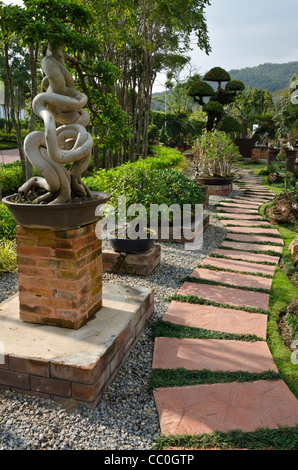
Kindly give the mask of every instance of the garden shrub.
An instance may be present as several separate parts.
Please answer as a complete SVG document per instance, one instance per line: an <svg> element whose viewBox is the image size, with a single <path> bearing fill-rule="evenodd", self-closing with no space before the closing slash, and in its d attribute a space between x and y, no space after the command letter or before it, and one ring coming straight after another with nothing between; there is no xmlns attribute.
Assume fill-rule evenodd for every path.
<svg viewBox="0 0 298 470"><path fill-rule="evenodd" d="M112 195L109 203L118 208L118 198L125 195L127 207L133 204L139 203L146 207L148 216L150 218L150 204L165 204L168 206L175 204L181 205L190 204L193 210L196 204L202 204L204 199L204 195L201 189L191 180L182 173L172 168L166 169L150 168L146 163L142 164L137 161L137 165L125 165L109 170L101 170L91 177L84 178L85 182L91 190L104 192Z"/></svg>
<svg viewBox="0 0 298 470"><path fill-rule="evenodd" d="M0 204L0 239L6 239L13 240L15 237L15 229L16 223L8 208L1 201Z"/></svg>
<svg viewBox="0 0 298 470"><path fill-rule="evenodd" d="M13 272L11 273L17 272L17 258L16 245L15 241L9 240L1 240L0 243L0 275L5 272Z"/></svg>
<svg viewBox="0 0 298 470"><path fill-rule="evenodd" d="M0 166L0 185L2 196L6 196L17 192L19 187L23 184L23 180L22 169L20 162L13 163L7 164Z"/></svg>

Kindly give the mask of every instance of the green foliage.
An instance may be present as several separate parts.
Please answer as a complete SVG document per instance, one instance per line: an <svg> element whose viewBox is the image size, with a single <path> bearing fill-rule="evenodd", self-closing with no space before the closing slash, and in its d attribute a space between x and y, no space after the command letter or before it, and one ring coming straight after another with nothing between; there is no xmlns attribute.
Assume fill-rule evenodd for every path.
<svg viewBox="0 0 298 470"><path fill-rule="evenodd" d="M213 68L205 74L204 79L204 80L208 81L221 82L230 81L231 79L230 74L226 71L220 67L215 67Z"/></svg>
<svg viewBox="0 0 298 470"><path fill-rule="evenodd" d="M200 176L214 177L218 175L223 177L231 175L232 164L238 161L241 157L238 147L233 142L223 131L215 131L213 132L206 132L194 147L194 152L197 158Z"/></svg>
<svg viewBox="0 0 298 470"><path fill-rule="evenodd" d="M218 126L218 130L222 131L229 135L234 134L239 134L243 131L243 127L239 120L231 116L225 116L221 121Z"/></svg>
<svg viewBox="0 0 298 470"><path fill-rule="evenodd" d="M141 159L133 163L128 163L110 170L101 170L95 173L93 176L84 178L84 181L88 186L92 190L105 192L111 195L110 203L118 208L118 199L121 195L126 197L127 206L137 203L143 204L148 212L151 204L165 204L169 206L173 204L191 204L192 208L197 204L202 204L204 197L202 190L181 172L174 169L173 167L181 164L183 157L180 153L172 149L162 147L155 151L159 154L154 157L149 157L144 160Z"/></svg>
<svg viewBox="0 0 298 470"><path fill-rule="evenodd" d="M0 203L0 239L14 240L15 236L15 229L16 223L8 208L1 202Z"/></svg>
<svg viewBox="0 0 298 470"><path fill-rule="evenodd" d="M9 272L13 273L17 272L17 258L16 245L15 241L9 240L0 240L0 274L1 274L5 272Z"/></svg>
<svg viewBox="0 0 298 470"><path fill-rule="evenodd" d="M23 177L21 164L18 162L4 165L0 166L0 184L2 196L6 196L17 192L19 187L23 184Z"/></svg>
<svg viewBox="0 0 298 470"><path fill-rule="evenodd" d="M24 44L29 45L37 43L41 43L45 44L50 43L57 47L63 44L68 46L73 50L80 50L82 51L87 49L91 52L97 50L97 41L94 40L80 34L80 28L87 27L91 24L93 20L91 10L80 1L68 0L24 0L24 7L13 5L0 5L1 11L1 24L3 32L8 31L21 35Z"/></svg>

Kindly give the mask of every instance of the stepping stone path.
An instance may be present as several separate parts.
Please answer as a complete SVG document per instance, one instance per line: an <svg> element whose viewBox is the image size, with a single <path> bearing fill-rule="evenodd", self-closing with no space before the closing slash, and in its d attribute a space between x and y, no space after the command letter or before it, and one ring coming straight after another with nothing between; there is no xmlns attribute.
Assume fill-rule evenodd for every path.
<svg viewBox="0 0 298 470"><path fill-rule="evenodd" d="M272 279L282 251L283 242L278 231L261 218L258 209L263 203L274 198L274 194L262 186L260 179L242 171L240 195L217 204L218 215L226 229L226 237L221 246L203 260L183 283L174 300L170 302L162 320L177 326L185 326L225 335L223 339L209 339L156 337L152 365L153 370L171 370L184 369L189 371L232 372L260 373L269 371L278 372L266 342L267 315ZM281 426L295 427L298 422L298 407L296 398L283 381L276 376L275 380L256 379L252 381L243 382L219 383L156 388L153 393L159 417L161 433L167 435L197 435L219 431L226 432L237 429L244 432L251 432L261 428L277 429ZM235 335L251 335L247 341L241 336L235 339ZM233 335L227 339L227 334Z"/></svg>

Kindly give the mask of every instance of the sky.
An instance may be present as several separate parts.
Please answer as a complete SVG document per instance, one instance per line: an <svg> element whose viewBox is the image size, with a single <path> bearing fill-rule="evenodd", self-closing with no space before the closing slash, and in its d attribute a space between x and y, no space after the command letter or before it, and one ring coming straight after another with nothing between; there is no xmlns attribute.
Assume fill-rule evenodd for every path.
<svg viewBox="0 0 298 470"><path fill-rule="evenodd" d="M206 7L206 17L210 43L212 50L209 56L196 47L195 35L190 36L193 49L189 54L191 58L191 70L202 75L213 67L218 66L228 70L255 66L265 63L286 63L292 61L298 61L298 0L210 0L211 5ZM159 74L154 85L154 92L164 91L165 74ZM189 67L181 74L180 79L185 78L189 73ZM22 0L14 1L3 1L6 3L23 4Z"/></svg>

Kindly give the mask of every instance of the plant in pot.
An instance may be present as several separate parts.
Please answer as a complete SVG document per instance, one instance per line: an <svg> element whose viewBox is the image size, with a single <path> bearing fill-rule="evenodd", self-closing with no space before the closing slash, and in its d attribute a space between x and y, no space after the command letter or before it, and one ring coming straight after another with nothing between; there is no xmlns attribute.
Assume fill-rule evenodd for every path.
<svg viewBox="0 0 298 470"><path fill-rule="evenodd" d="M138 223L136 224L127 222L129 223L121 226L117 226L115 230L108 233L108 239L112 248L116 251L120 252L131 253L145 252L154 246L156 236L156 232L148 227L147 229L146 223Z"/></svg>
<svg viewBox="0 0 298 470"><path fill-rule="evenodd" d="M93 193L82 180L81 176L88 167L91 157L94 140L87 130L90 119L89 114L85 108L88 96L78 90L74 79L66 66L67 61L72 63L73 58L66 51L88 50L88 43L90 48L96 46L95 42L87 41L74 31L88 25L91 20L90 12L84 6L73 1L62 2L54 1L51 19L48 15L48 2L28 2L25 8L1 6L1 16L10 20L6 23L14 32L24 36L24 41L31 45L33 40L47 44L47 52L41 64L44 75L42 82L43 92L36 95L32 103L33 112L44 122L44 131L35 131L28 134L24 142L24 153L39 176L35 175L18 188L18 193L4 198L3 203L7 205L18 224L28 227L59 229L76 228L96 221L95 210L99 204L103 204L109 199L109 195L101 193ZM66 165L71 165L69 171ZM36 19L33 23L32 18Z"/></svg>
<svg viewBox="0 0 298 470"><path fill-rule="evenodd" d="M237 162L241 157L238 147L233 142L224 132L217 130L213 132L206 132L194 147L194 153L197 163L197 173L196 182L200 184L217 185L230 183L233 181L232 168L233 163Z"/></svg>

